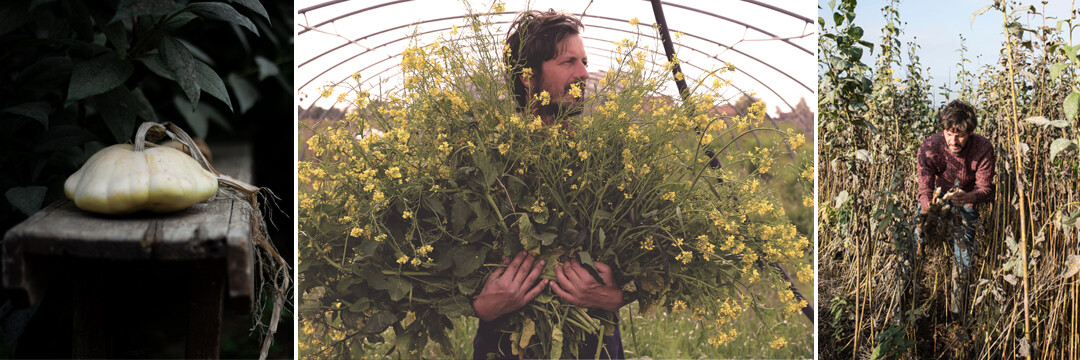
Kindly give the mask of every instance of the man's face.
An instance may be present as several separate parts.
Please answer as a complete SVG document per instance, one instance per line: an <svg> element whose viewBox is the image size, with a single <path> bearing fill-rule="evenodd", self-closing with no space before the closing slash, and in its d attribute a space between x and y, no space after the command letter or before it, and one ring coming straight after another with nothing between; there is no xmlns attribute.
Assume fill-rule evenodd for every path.
<svg viewBox="0 0 1080 360"><path fill-rule="evenodd" d="M550 105L541 107L538 112L541 115L554 115L562 111L570 115L575 115L581 112L584 93L584 81L588 78L587 65L588 61L582 39L579 35L570 35L559 44L557 48L560 52L553 58L542 63L541 77L525 83L533 90L532 94L538 94L546 90L550 96ZM577 86L582 90L581 96L575 97L567 94L574 83L581 83Z"/></svg>
<svg viewBox="0 0 1080 360"><path fill-rule="evenodd" d="M957 129L948 129L943 132L949 151L956 154L963 150L972 132L968 132Z"/></svg>

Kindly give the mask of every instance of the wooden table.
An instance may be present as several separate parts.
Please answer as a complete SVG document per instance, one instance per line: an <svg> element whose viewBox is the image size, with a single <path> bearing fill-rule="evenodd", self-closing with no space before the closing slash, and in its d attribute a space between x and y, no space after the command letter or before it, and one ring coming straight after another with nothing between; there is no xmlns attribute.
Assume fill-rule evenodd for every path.
<svg viewBox="0 0 1080 360"><path fill-rule="evenodd" d="M183 267L189 275L184 279L155 279L175 282L176 286L188 289L186 358L217 358L220 347L220 331L225 293L233 303L250 310L254 291L251 211L240 200L228 197L220 190L212 199L172 214L143 213L121 216L104 216L83 211L67 200L51 204L7 232L3 241L3 284L5 288L24 290L30 304L37 303L50 286L73 286L73 356L79 358L106 358L116 353L114 346L117 327L137 327L139 324L116 324L111 311L124 311L110 306L125 301L154 301L153 294L140 293L140 284L129 283L131 279L146 281L147 273L169 268ZM215 165L243 175L250 181L250 155L241 146L240 165L232 165L217 152ZM173 274L177 272L161 270L161 274Z"/></svg>

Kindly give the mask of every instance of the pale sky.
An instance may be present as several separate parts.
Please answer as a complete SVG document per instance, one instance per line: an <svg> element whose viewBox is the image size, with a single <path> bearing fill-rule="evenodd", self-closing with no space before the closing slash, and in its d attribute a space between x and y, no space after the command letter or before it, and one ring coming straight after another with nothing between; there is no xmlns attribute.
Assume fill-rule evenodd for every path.
<svg viewBox="0 0 1080 360"><path fill-rule="evenodd" d="M961 33L968 50L966 57L972 61L964 66L971 72L978 74L976 70L987 64L995 64L1003 47L1004 33L1002 26L1002 13L992 9L972 20L970 15L985 6L992 4L993 0L930 1L923 0L902 2L898 7L903 32L900 37L903 48L903 65L907 65L908 42L915 41L920 48L916 52L924 69L929 66L935 104L943 102L944 98L937 87L944 85L951 89L955 89L956 74L959 70L960 55L957 50L961 47ZM857 3L855 23L865 31L863 39L875 43L873 56L864 56L863 62L872 65L880 51L881 29L885 22L881 9L889 2L882 0L864 0ZM1072 7L1080 4L1073 0L1049 0L1045 7L1045 14L1059 19L1068 18ZM832 25L832 19L827 0L821 0L818 16L824 16L828 25ZM1032 26L1042 26L1042 18L1023 14L1020 23ZM1034 5L1037 10L1044 11L1042 1L1022 0L1023 6ZM1072 43L1080 42L1080 28L1073 35ZM1056 26L1057 19L1049 19L1046 25ZM899 77L903 74L902 69L896 69Z"/></svg>
<svg viewBox="0 0 1080 360"><path fill-rule="evenodd" d="M778 108L787 112L803 98L816 113L816 30L814 4L808 1L758 0L682 1L665 1L664 12L672 32L680 31L686 34L676 44L677 55L683 61L709 70L722 66L722 60L733 64L740 70L727 75L738 89L754 94L766 102L770 114ZM464 27L465 20L460 18L432 21L414 27L404 26L415 22L465 15L466 3L451 0L373 1L346 1L307 11L303 10L327 2L298 0L296 53L298 90L296 94L300 106L306 108L314 104L324 108L332 105L335 99L318 99L320 85L345 79L354 72L360 71L371 93L379 93L374 84L381 80L389 80L384 87L399 83L400 52L410 44L405 38L414 31L420 33L433 32L420 36L420 43L427 44L453 25ZM609 51L614 48L613 42L633 37L634 28L626 20L638 17L642 34L649 35L656 33L648 26L655 22L650 2L638 0L596 0L590 1L552 0L534 0L529 7L535 9L553 9L578 14L585 12L583 37L590 60L589 71L594 73L609 68ZM486 12L493 1L468 0L475 12ZM684 65L682 70L690 80L702 78L703 70ZM506 12L517 12L526 8L526 2L507 0ZM770 4L812 21L810 22L755 4ZM492 20L498 22L514 20L515 14L493 15ZM678 7L691 7L728 18L722 19ZM734 99L741 93L732 87L725 95ZM502 24L496 33L505 34L506 24ZM328 24L318 25L339 16L345 16ZM657 59L662 59L663 48L652 47L660 52ZM643 39L642 44L655 44L651 39ZM361 11L385 3L393 4ZM305 31L305 26L318 28ZM378 33L396 27L400 29Z"/></svg>

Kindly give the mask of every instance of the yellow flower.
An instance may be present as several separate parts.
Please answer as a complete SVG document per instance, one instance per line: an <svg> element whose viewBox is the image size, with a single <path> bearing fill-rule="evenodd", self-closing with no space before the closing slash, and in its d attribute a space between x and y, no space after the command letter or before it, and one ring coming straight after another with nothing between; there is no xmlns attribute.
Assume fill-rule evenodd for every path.
<svg viewBox="0 0 1080 360"><path fill-rule="evenodd" d="M803 134L799 133L788 138L788 141L791 147L794 149L801 147L805 142L805 138Z"/></svg>
<svg viewBox="0 0 1080 360"><path fill-rule="evenodd" d="M677 72L675 75L676 80L682 81L684 78L684 76L682 72Z"/></svg>
<svg viewBox="0 0 1080 360"><path fill-rule="evenodd" d="M406 210L402 213L402 218L404 219L408 219L412 217L413 215L412 211Z"/></svg>
<svg viewBox="0 0 1080 360"><path fill-rule="evenodd" d="M785 339L786 338L780 337L770 343L770 347L774 349L780 349L786 346L788 344L787 343Z"/></svg>
<svg viewBox="0 0 1080 360"><path fill-rule="evenodd" d="M676 195L675 192L671 191L670 191L661 196L661 200L672 201L674 200Z"/></svg>
<svg viewBox="0 0 1080 360"><path fill-rule="evenodd" d="M396 262L400 264L404 264L408 262L409 261L409 257L405 255L402 255L401 257L396 260Z"/></svg>
<svg viewBox="0 0 1080 360"><path fill-rule="evenodd" d="M587 151L580 151L579 154L580 160L583 161L587 159L589 155L589 152Z"/></svg>
<svg viewBox="0 0 1080 360"><path fill-rule="evenodd" d="M629 20L629 24L633 26L637 26L639 24L639 20L637 17L633 17L633 18Z"/></svg>
<svg viewBox="0 0 1080 360"><path fill-rule="evenodd" d="M393 179L400 178L401 176L400 168L396 166L394 166L386 170L386 175Z"/></svg>
<svg viewBox="0 0 1080 360"><path fill-rule="evenodd" d="M510 145L506 143L505 143L498 145L498 149L500 153L501 154L505 154L510 151Z"/></svg>
<svg viewBox="0 0 1080 360"><path fill-rule="evenodd" d="M684 264L687 264L692 261L692 253L689 251L682 251L680 255L676 256L676 260L680 261Z"/></svg>
<svg viewBox="0 0 1080 360"><path fill-rule="evenodd" d="M420 259L418 258L414 258L411 260L411 264L414 266L418 266L422 263Z"/></svg>
<svg viewBox="0 0 1080 360"><path fill-rule="evenodd" d="M541 105L545 106L549 104L551 99L550 94L545 90L544 90L538 95L538 99L541 101Z"/></svg>
<svg viewBox="0 0 1080 360"><path fill-rule="evenodd" d="M642 241L641 246L642 249L647 251L653 249L655 245L653 241L653 236L649 235Z"/></svg>
<svg viewBox="0 0 1080 360"><path fill-rule="evenodd" d="M433 247L429 244L430 245L425 245L417 249L417 253L421 254L419 255L425 256L431 252L432 250L433 252Z"/></svg>
<svg viewBox="0 0 1080 360"><path fill-rule="evenodd" d="M582 95L582 90L580 87L580 83L573 83L570 89L567 94L574 98L580 98Z"/></svg>
<svg viewBox="0 0 1080 360"><path fill-rule="evenodd" d="M522 76L523 76L525 80L529 80L533 75L533 71L531 68L527 67L522 69Z"/></svg>
<svg viewBox="0 0 1080 360"><path fill-rule="evenodd" d="M684 310L688 307L687 306L685 302L681 300L674 300L672 304L671 311L672 313L676 313Z"/></svg>

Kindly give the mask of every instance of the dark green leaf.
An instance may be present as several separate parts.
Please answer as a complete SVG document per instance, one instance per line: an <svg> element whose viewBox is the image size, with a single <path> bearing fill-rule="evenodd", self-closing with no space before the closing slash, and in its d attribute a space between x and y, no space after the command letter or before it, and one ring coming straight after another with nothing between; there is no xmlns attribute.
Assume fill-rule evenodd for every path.
<svg viewBox="0 0 1080 360"><path fill-rule="evenodd" d="M170 18L166 23L164 27L164 31L168 33L170 32L174 32L179 29L193 20L199 17L189 12L180 12Z"/></svg>
<svg viewBox="0 0 1080 360"><path fill-rule="evenodd" d="M196 80L199 88L225 103L229 110L233 110L230 98L223 82L219 76L214 70L204 63L196 60L193 63L196 76Z"/></svg>
<svg viewBox="0 0 1080 360"><path fill-rule="evenodd" d="M65 104L69 105L81 99L106 92L122 84L133 73L133 65L128 61L121 59L117 53L109 51L90 59L76 63L73 67L68 90L68 95Z"/></svg>
<svg viewBox="0 0 1080 360"><path fill-rule="evenodd" d="M91 102L101 115L106 125L114 137L117 143L122 143L131 138L135 131L136 119L136 114L139 106L134 98L125 86L118 86L108 92L94 96L91 100Z"/></svg>
<svg viewBox="0 0 1080 360"><path fill-rule="evenodd" d="M356 313L361 313L369 309L372 303L372 301L366 297L362 297L349 305L349 311Z"/></svg>
<svg viewBox="0 0 1080 360"><path fill-rule="evenodd" d="M121 57L126 56L129 45L129 41L127 37L127 30L122 22L114 22L102 26L102 30L108 40L113 46Z"/></svg>
<svg viewBox="0 0 1080 360"><path fill-rule="evenodd" d="M378 334L383 332L392 324L398 320L390 311L383 310L371 316L364 325L362 332L369 334Z"/></svg>
<svg viewBox="0 0 1080 360"><path fill-rule="evenodd" d="M137 60L144 64L148 69L156 75L166 79L176 81L172 74L162 61L158 55L154 55L152 56L146 56L137 58Z"/></svg>
<svg viewBox="0 0 1080 360"><path fill-rule="evenodd" d="M189 4L185 9L201 17L209 19L230 22L242 26L258 36L258 31L254 24L245 16L236 11L231 5L220 3L201 2L197 3Z"/></svg>
<svg viewBox="0 0 1080 360"><path fill-rule="evenodd" d="M270 21L266 10L263 6L258 0L229 0L230 2L238 4L253 11L267 20L268 24Z"/></svg>
<svg viewBox="0 0 1080 360"><path fill-rule="evenodd" d="M48 126L48 118L53 109L49 103L44 101L37 101L33 102L21 104L4 109L3 112L27 117L38 121L47 128Z"/></svg>
<svg viewBox="0 0 1080 360"><path fill-rule="evenodd" d="M168 14L176 10L177 6L176 2L172 0L121 0L118 6L116 14L109 22L115 22L127 18L144 15L163 15Z"/></svg>
<svg viewBox="0 0 1080 360"><path fill-rule="evenodd" d="M196 78L194 59L189 51L181 42L171 36L166 36L161 39L159 57L161 62L169 72L174 80L181 86L191 105L192 110L197 105L200 95L200 88Z"/></svg>
<svg viewBox="0 0 1080 360"><path fill-rule="evenodd" d="M366 281L367 285L376 290L385 290L389 287L385 276L378 270L370 268L366 268L361 273L361 277Z"/></svg>
<svg viewBox="0 0 1080 360"><path fill-rule="evenodd" d="M459 233L463 230L467 223L468 218L472 215L472 211L470 210L463 197L458 196L453 203L451 211L451 225L453 233Z"/></svg>
<svg viewBox="0 0 1080 360"><path fill-rule="evenodd" d="M423 199L429 209L438 215L443 218L447 217L446 209L442 202L437 199L433 197L427 197Z"/></svg>
<svg viewBox="0 0 1080 360"><path fill-rule="evenodd" d="M439 313L447 316L453 318L464 316L474 316L474 311L469 300L466 297L459 295L451 297L448 297L438 300L435 305L436 309Z"/></svg>
<svg viewBox="0 0 1080 360"><path fill-rule="evenodd" d="M30 186L26 187L14 187L5 192L5 196L8 202L25 215L29 216L40 210L43 200L47 191L47 187L43 186Z"/></svg>
<svg viewBox="0 0 1080 360"><path fill-rule="evenodd" d="M461 280L457 283L458 289L462 294L469 295L475 293L477 289L482 282L483 278L477 277L467 278Z"/></svg>
<svg viewBox="0 0 1080 360"><path fill-rule="evenodd" d="M260 56L256 56L255 61L258 66L259 70L259 80L261 81L268 77L275 76L279 75L280 71L277 65L273 62L265 58Z"/></svg>
<svg viewBox="0 0 1080 360"><path fill-rule="evenodd" d="M382 242L375 240L371 238L367 238L362 240L360 246L354 249L357 251L359 259L364 259L375 254L375 252L379 246Z"/></svg>
<svg viewBox="0 0 1080 360"><path fill-rule="evenodd" d="M456 248L457 247L448 247L446 250L438 252L439 256L436 262L436 271L444 271L450 268L454 265L454 261L453 254Z"/></svg>
<svg viewBox="0 0 1080 360"><path fill-rule="evenodd" d="M397 277L391 277L387 284L387 290L390 296L391 300L396 301L403 299L406 296L412 291L412 284L405 278L399 276Z"/></svg>
<svg viewBox="0 0 1080 360"><path fill-rule="evenodd" d="M544 233L536 234L535 236L540 240L541 244L545 246L549 246L552 245L553 241L558 237L558 235L554 233L548 233Z"/></svg>
<svg viewBox="0 0 1080 360"><path fill-rule="evenodd" d="M488 251L488 247L460 247L453 253L455 266L454 271L454 276L463 277L468 275L477 269L483 264L485 256Z"/></svg>
<svg viewBox="0 0 1080 360"><path fill-rule="evenodd" d="M240 113L245 113L252 108L254 104L258 101L260 94L258 90L246 79L233 73L230 73L227 79L229 85L236 100Z"/></svg>

